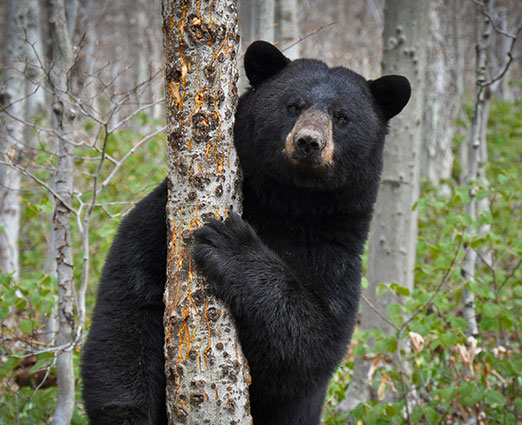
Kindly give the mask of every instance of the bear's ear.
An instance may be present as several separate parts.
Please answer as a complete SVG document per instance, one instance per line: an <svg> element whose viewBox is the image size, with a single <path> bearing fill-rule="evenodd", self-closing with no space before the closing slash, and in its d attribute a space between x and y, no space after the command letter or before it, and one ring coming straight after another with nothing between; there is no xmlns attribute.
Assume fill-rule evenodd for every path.
<svg viewBox="0 0 522 425"><path fill-rule="evenodd" d="M387 76L384 76L376 80L368 81L368 83L370 90L378 104L386 120L390 119L399 113L405 107L409 100L411 93L411 87L407 78L399 75L391 75Z"/></svg>
<svg viewBox="0 0 522 425"><path fill-rule="evenodd" d="M273 45L265 41L254 41L248 48L245 54L244 63L245 71L248 79L252 87L256 87L264 81L271 77L286 67L291 61L287 58Z"/></svg>

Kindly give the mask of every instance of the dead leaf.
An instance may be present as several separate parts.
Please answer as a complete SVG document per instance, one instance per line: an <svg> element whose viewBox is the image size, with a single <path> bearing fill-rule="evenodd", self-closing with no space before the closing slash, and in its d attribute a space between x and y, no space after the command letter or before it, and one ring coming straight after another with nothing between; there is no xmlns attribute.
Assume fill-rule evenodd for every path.
<svg viewBox="0 0 522 425"><path fill-rule="evenodd" d="M420 334L413 332L410 331L408 334L415 354L419 353L423 349L424 343L424 339Z"/></svg>

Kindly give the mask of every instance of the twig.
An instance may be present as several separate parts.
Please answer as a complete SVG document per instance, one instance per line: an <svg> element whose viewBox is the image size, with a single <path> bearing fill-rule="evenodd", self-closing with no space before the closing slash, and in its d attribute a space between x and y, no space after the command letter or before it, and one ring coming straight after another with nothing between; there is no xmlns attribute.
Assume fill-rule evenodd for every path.
<svg viewBox="0 0 522 425"><path fill-rule="evenodd" d="M325 29L333 25L337 24L337 20L328 23L320 26L309 33L299 38L299 39L285 47L282 51L283 52L290 49L291 48L300 43L311 36L319 32L324 29Z"/></svg>
<svg viewBox="0 0 522 425"><path fill-rule="evenodd" d="M481 87L491 86L492 85L503 78L507 72L510 66L514 59L513 56L513 52L516 41L522 30L522 23L518 28L515 35L511 40L511 44L509 49L507 53L507 59L499 73L493 78L489 81L483 83L479 83Z"/></svg>
<svg viewBox="0 0 522 425"><path fill-rule="evenodd" d="M394 329L399 332L399 328L398 328L381 313L377 308L365 295L366 294L361 294L361 297L364 302L384 321Z"/></svg>
<svg viewBox="0 0 522 425"><path fill-rule="evenodd" d="M100 190L106 186L114 176L121 166L122 166L123 162L127 160L140 146L153 137L165 131L166 127L167 126L163 126L156 131L146 136L141 140L131 149L122 158L115 166L109 175L102 183L100 187Z"/></svg>
<svg viewBox="0 0 522 425"><path fill-rule="evenodd" d="M72 213L77 214L76 210L70 205L48 185L37 177L25 169L14 164L9 162L4 161L0 161L0 165L5 165L10 167L22 174L30 178L43 187L57 199Z"/></svg>
<svg viewBox="0 0 522 425"><path fill-rule="evenodd" d="M481 7L481 13L489 19L494 30L498 33L504 36L513 40L517 40L516 39L520 30L518 30L516 34L512 34L502 30L498 28L495 24L495 19L487 12L486 12L484 3L481 2L477 0L472 0L472 2Z"/></svg>
<svg viewBox="0 0 522 425"><path fill-rule="evenodd" d="M450 266L432 294L426 303L419 307L417 309L403 324L399 330L398 340L400 340L402 333L406 328L410 322L414 320L417 315L423 310L430 307L436 297L448 279L450 275L457 263L456 259L462 245L460 241L453 256Z"/></svg>
<svg viewBox="0 0 522 425"><path fill-rule="evenodd" d="M522 257L515 266L510 272L511 273L507 274L503 282L499 286L499 290L501 290L506 284L514 275L518 269L522 266Z"/></svg>

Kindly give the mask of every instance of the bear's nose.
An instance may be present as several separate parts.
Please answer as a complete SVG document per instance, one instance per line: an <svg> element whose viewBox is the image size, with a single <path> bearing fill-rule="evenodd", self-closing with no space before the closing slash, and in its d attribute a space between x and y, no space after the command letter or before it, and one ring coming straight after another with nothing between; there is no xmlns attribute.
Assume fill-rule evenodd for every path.
<svg viewBox="0 0 522 425"><path fill-rule="evenodd" d="M306 157L311 157L318 153L323 149L324 145L321 141L320 136L313 134L297 134L294 140L294 145L296 150L301 156Z"/></svg>

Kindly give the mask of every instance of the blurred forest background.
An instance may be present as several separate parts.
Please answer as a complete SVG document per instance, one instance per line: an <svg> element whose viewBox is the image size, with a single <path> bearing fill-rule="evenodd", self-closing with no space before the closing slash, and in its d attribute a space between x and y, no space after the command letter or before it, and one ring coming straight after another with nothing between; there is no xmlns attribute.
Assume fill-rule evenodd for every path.
<svg viewBox="0 0 522 425"><path fill-rule="evenodd" d="M344 361L331 381L324 416L325 424L522 424L522 358L521 347L522 267L522 43L521 39L522 5L518 0L424 0L425 35L414 41L419 51L413 61L423 75L416 86L419 154L414 159L420 175L413 201L401 213L412 217L414 242L397 275L384 265L376 249L381 232L374 231L370 240L360 324ZM87 424L81 401L78 363L103 262L122 216L166 176L162 25L160 1L0 0L0 48L2 55L0 90L0 424L61 423L57 384L66 382L73 424ZM310 57L350 68L370 79L380 77L384 51L393 47L382 36L387 18L384 0L266 0L239 0L242 52L253 39L273 40L291 58ZM384 222L387 231L401 234L403 228ZM376 217L393 206L377 204ZM387 1L388 10L408 2ZM240 88L247 87L241 70ZM415 56L404 50L404 58Z"/></svg>

